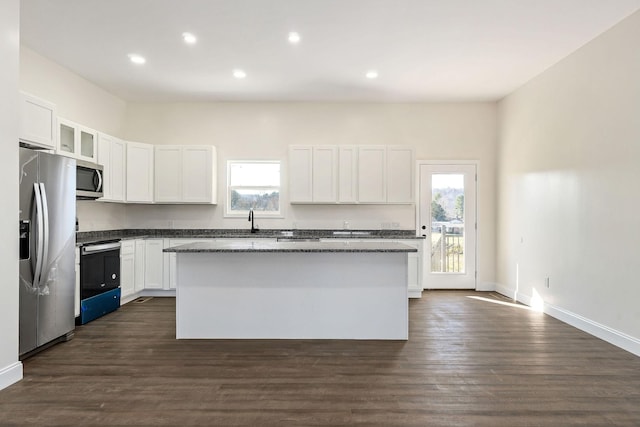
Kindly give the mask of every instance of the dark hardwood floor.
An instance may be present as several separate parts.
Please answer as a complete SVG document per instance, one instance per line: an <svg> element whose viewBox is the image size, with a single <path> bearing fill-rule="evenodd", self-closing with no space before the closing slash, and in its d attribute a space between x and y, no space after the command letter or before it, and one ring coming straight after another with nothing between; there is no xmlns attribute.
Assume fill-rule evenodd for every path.
<svg viewBox="0 0 640 427"><path fill-rule="evenodd" d="M422 299L410 301L410 337L409 342L308 340L175 341L175 299L155 298L142 303L131 302L118 311L77 329L74 340L53 347L24 362L24 380L0 392L0 426L122 426L137 425L170 426L271 425L314 426L318 425L441 426L640 426L640 358L544 315L512 304L498 294L455 291L425 292Z"/></svg>

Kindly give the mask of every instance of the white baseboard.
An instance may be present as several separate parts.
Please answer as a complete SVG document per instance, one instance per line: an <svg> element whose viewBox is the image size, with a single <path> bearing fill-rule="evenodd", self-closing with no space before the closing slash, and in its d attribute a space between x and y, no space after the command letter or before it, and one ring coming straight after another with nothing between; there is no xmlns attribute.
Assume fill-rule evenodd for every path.
<svg viewBox="0 0 640 427"><path fill-rule="evenodd" d="M175 297L176 295L176 291L174 290L155 290L152 289L148 290L143 290L139 292L138 296L145 297Z"/></svg>
<svg viewBox="0 0 640 427"><path fill-rule="evenodd" d="M409 290L408 293L408 298L421 298L422 296L422 290Z"/></svg>
<svg viewBox="0 0 640 427"><path fill-rule="evenodd" d="M544 302L543 312L563 322L603 340L638 356L640 356L640 340L624 333L584 317L565 309ZM531 296L518 293L515 289L499 284L496 287L496 292L529 306L531 305Z"/></svg>
<svg viewBox="0 0 640 427"><path fill-rule="evenodd" d="M496 289L496 283L492 282L478 282L476 285L476 291L486 292L491 291L495 291Z"/></svg>
<svg viewBox="0 0 640 427"><path fill-rule="evenodd" d="M0 369L0 390L1 390L19 381L23 378L23 367L22 362L18 361L4 368Z"/></svg>

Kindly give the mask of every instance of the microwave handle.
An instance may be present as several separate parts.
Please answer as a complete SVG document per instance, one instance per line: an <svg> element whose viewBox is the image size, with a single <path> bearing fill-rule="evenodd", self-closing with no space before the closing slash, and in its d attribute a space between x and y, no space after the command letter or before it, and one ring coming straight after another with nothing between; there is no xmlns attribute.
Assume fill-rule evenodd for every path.
<svg viewBox="0 0 640 427"><path fill-rule="evenodd" d="M95 170L95 172L98 182L96 187L96 191L98 192L102 191L102 187L103 183L102 175L100 170Z"/></svg>

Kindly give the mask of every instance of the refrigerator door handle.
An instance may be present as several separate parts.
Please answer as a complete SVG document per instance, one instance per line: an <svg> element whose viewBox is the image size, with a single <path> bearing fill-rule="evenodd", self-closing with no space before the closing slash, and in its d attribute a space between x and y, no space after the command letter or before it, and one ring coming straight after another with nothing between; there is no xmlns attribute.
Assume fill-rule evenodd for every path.
<svg viewBox="0 0 640 427"><path fill-rule="evenodd" d="M44 231L43 226L44 222L42 206L42 201L40 193L40 187L38 183L34 183L34 194L35 204L37 233L36 254L36 263L33 278L33 288L38 288L43 265L44 237Z"/></svg>
<svg viewBox="0 0 640 427"><path fill-rule="evenodd" d="M46 267L49 262L50 231L50 226L48 208L48 202L44 183L40 183L42 203L43 217L43 232L44 230L43 248L42 267L40 281L44 281L45 278L43 277Z"/></svg>

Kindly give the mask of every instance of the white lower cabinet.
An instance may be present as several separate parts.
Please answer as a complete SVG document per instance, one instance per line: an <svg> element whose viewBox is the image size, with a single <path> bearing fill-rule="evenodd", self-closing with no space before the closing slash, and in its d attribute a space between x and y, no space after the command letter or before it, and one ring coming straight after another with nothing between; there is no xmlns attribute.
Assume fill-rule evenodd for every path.
<svg viewBox="0 0 640 427"><path fill-rule="evenodd" d="M120 256L120 276L121 300L126 301L129 297L135 293L135 242L132 240L121 241Z"/></svg>
<svg viewBox="0 0 640 427"><path fill-rule="evenodd" d="M163 250L164 246L164 239L145 239L144 284L144 289L151 289L160 290L164 288L163 262L164 258Z"/></svg>
<svg viewBox="0 0 640 427"><path fill-rule="evenodd" d="M136 293L142 291L145 287L145 239L137 239L134 241L135 249L135 256L134 279L134 289Z"/></svg>

